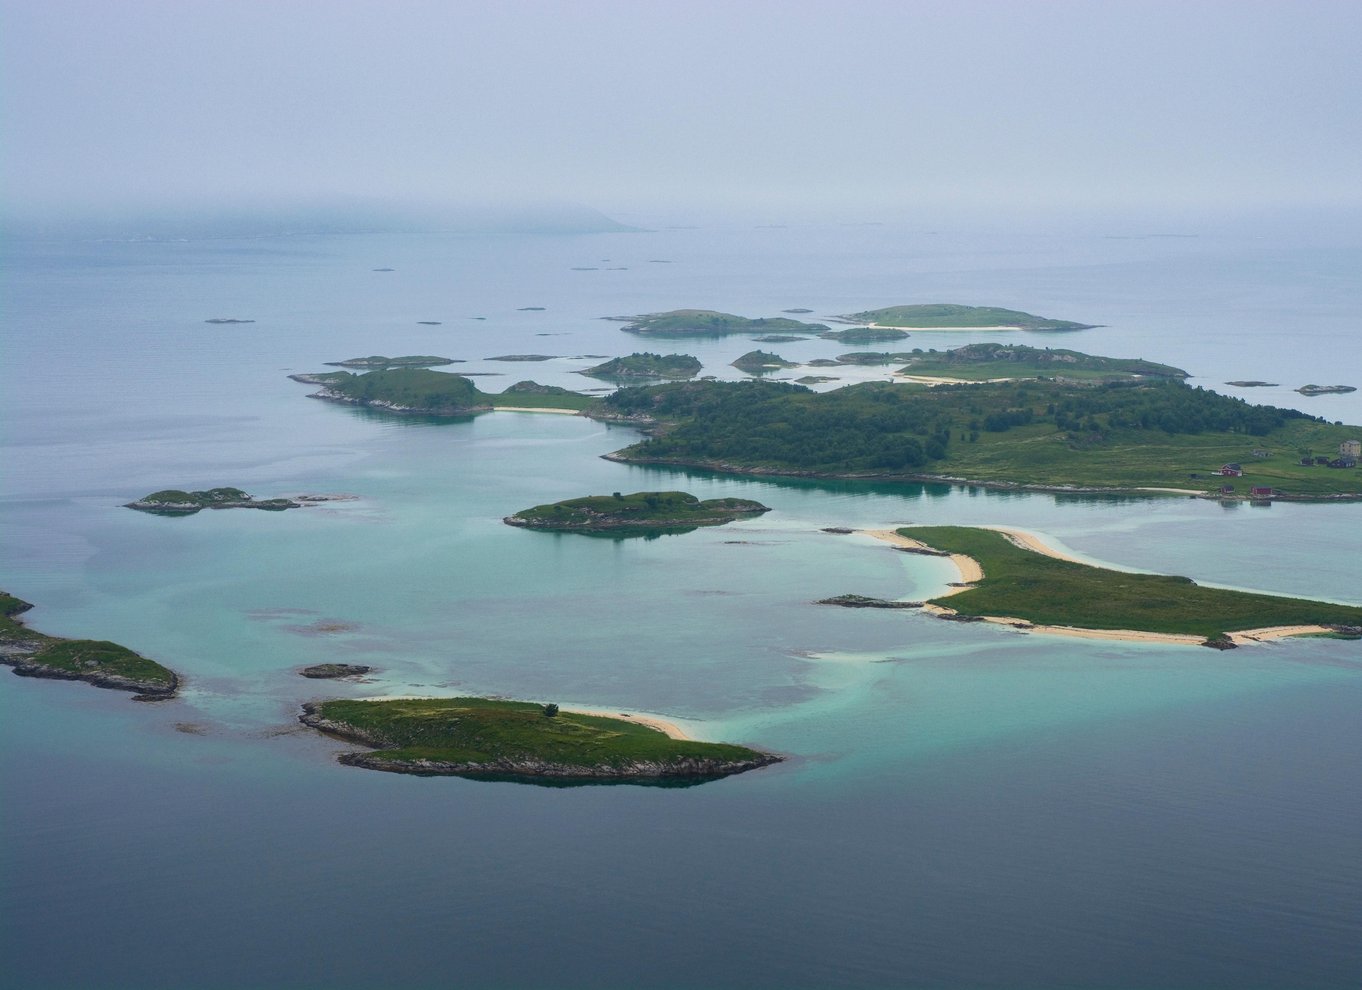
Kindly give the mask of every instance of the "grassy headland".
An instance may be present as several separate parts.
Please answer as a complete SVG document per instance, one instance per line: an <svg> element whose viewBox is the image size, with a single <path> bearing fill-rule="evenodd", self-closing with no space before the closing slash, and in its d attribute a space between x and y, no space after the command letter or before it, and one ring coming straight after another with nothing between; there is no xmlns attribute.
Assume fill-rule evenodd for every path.
<svg viewBox="0 0 1362 990"><path fill-rule="evenodd" d="M169 669L113 642L55 637L31 630L15 617L32 608L31 604L0 591L0 663L13 667L16 674L43 678L85 681L100 687L133 691L148 700L172 697L180 684L177 675Z"/></svg>
<svg viewBox="0 0 1362 990"><path fill-rule="evenodd" d="M1017 546L1000 532L967 527L931 526L899 528L898 533L940 551L967 556L978 562L985 576L973 588L930 602L964 615L1014 618L1041 625L1101 630L1123 630L1192 635L1215 639L1236 631L1285 626L1362 626L1362 607L1203 587L1184 577L1125 573L1050 557Z"/></svg>
<svg viewBox="0 0 1362 990"><path fill-rule="evenodd" d="M1314 499L1362 496L1362 470L1302 465L1303 451L1336 452L1341 442L1362 435L1362 428L1338 426L1294 410L1255 405L1171 380L1144 380L1088 386L1052 381L929 386L867 382L819 394L794 384L764 381L677 383L628 389L602 398L598 416L654 425L655 435L610 456L626 462L697 467L736 473L942 481L1055 490L1128 491L1142 489L1173 489L1219 496L1223 484L1235 485L1231 497L1248 496L1253 486L1275 489L1273 497ZM1242 477L1221 478L1222 465L1240 464Z"/></svg>
<svg viewBox="0 0 1362 990"><path fill-rule="evenodd" d="M377 748L375 752L343 754L339 759L348 765L413 774L648 781L669 778L712 779L778 762L780 757L739 746L673 739L656 729L626 719L558 711L555 706L467 697L360 701L338 700L306 705L300 720L315 728Z"/></svg>
<svg viewBox="0 0 1362 990"><path fill-rule="evenodd" d="M1009 309L951 304L918 304L894 306L846 315L843 319L879 326L913 329L962 329L992 327L1005 327L1029 330L1071 330L1092 329L1094 325L1051 319Z"/></svg>
<svg viewBox="0 0 1362 990"><path fill-rule="evenodd" d="M701 526L721 525L743 517L760 515L770 508L751 500L732 498L701 500L687 492L664 491L582 497L533 507L504 518L506 525L565 532L634 532L688 531Z"/></svg>

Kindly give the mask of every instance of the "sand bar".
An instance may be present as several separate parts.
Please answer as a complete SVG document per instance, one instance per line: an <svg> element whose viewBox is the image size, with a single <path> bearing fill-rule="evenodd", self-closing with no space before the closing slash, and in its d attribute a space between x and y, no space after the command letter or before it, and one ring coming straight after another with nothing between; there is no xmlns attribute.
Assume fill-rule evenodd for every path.
<svg viewBox="0 0 1362 990"><path fill-rule="evenodd" d="M1000 533L1016 546L1050 557L1070 562L1094 566L1071 555L1063 552L1047 544L1037 535L1028 531L1013 528L998 526L982 526L981 528Z"/></svg>
<svg viewBox="0 0 1362 990"><path fill-rule="evenodd" d="M1261 642L1293 636L1302 635L1313 635L1332 632L1331 628L1315 625L1300 625L1298 626L1282 626L1245 630L1228 633L1230 639L1238 645L1246 645L1250 643Z"/></svg>
<svg viewBox="0 0 1362 990"><path fill-rule="evenodd" d="M866 534L895 546L908 549L926 550L930 551L934 549L919 541L902 535L894 530L863 530ZM983 572L978 562L971 557L961 554L953 554L948 557L960 571L962 583L973 583L983 579ZM958 587L948 589L941 597L969 589Z"/></svg>

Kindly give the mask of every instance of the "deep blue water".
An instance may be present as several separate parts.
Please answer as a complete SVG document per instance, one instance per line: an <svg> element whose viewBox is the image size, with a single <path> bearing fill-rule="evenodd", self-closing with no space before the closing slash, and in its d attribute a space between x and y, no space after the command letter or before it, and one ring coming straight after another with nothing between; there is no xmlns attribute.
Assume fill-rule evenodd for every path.
<svg viewBox="0 0 1362 990"><path fill-rule="evenodd" d="M1180 364L1205 385L1246 377L1282 383L1247 395L1362 424L1362 395L1302 399L1290 389L1308 382L1353 384L1360 249L1299 234L1267 239L929 234L891 227L683 230L573 237L354 236L225 242L11 246L4 260L0 587L37 604L28 620L44 632L115 639L184 671L189 685L177 702L138 706L119 693L0 675L0 984L9 987L696 987L1354 987L1362 970L1362 657L1356 644L1303 639L1229 652L1066 639L809 605L841 591L922 598L955 577L948 565L820 529L941 521L1024 526L1094 560L1279 593L1362 601L1362 505L1233 509L1189 499L1074 499L929 487L757 481L625 467L599 459L635 434L570 417L499 413L447 425L395 420L313 401L285 374L364 353L435 353L463 359L490 391L523 378L583 388L587 356L653 348L598 317L692 306L768 316L801 305L824 315L907 301L976 301L1104 325L1058 345ZM663 714L708 737L763 745L791 756L784 765L693 788L546 787L374 774L335 765L337 745L295 727L297 703L317 694L486 693ZM774 508L758 520L648 542L577 539L505 528L507 511L580 493L667 487L756 498ZM359 500L280 514L225 512L162 520L119 507L151 489L223 484L259 493L352 492ZM331 658L375 665L372 683L316 686L294 670ZM724 377L749 340L670 342ZM914 334L913 346L941 348L1004 334ZM804 360L847 349L813 340L773 349ZM485 359L510 352L555 354L553 361L510 365ZM207 317L255 318L255 324L209 327Z"/></svg>

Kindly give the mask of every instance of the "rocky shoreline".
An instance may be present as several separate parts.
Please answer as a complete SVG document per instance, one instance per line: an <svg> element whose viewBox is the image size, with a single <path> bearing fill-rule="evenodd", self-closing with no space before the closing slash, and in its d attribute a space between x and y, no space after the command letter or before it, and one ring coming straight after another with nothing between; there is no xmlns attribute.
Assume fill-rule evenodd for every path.
<svg viewBox="0 0 1362 990"><path fill-rule="evenodd" d="M0 644L0 665L8 665L17 676L41 679L79 681L101 688L134 692L134 701L157 701L170 700L176 695L181 684L180 678L172 673L172 683L168 686L163 684L130 678L115 674L96 672L73 672L45 666L17 656L9 650L10 644Z"/></svg>
<svg viewBox="0 0 1362 990"><path fill-rule="evenodd" d="M343 404L381 410L386 412L409 415L452 416L470 415L479 412L492 411L493 405L484 403L470 406L429 407L417 407L405 406L389 400L355 398L324 387L320 392L312 393L307 397Z"/></svg>
<svg viewBox="0 0 1362 990"><path fill-rule="evenodd" d="M680 757L667 761L640 760L617 764L578 765L531 758L501 758L484 761L444 761L427 759L397 760L387 759L374 752L349 752L338 755L338 762L348 766L419 776L484 776L642 782L652 780L685 779L715 779L782 762L782 756L757 752L752 758L738 760L692 757ZM372 747L379 752L396 747L380 737L348 724L324 718L316 703L305 703L298 718L302 724L345 741Z"/></svg>
<svg viewBox="0 0 1362 990"><path fill-rule="evenodd" d="M760 477L774 477L947 485L982 488L997 491L1079 495L1105 495L1131 497L1182 497L1220 500L1224 497L1219 492L1165 489L1152 487L1117 487L1028 483L973 479L945 475L857 472L835 473L738 465L725 462L623 456L621 451L599 455L604 459L617 463L703 470L726 474ZM1272 500L1317 503L1362 500L1362 493L1336 493L1327 495L1273 494ZM645 430L657 424L651 417L603 417L592 413L590 418L625 423Z"/></svg>
<svg viewBox="0 0 1362 990"><path fill-rule="evenodd" d="M157 680L135 677L94 666L74 670L44 662L43 653L64 646L76 648L88 643L91 653L106 654L114 649L143 663L155 663L114 644L58 637L30 630L16 617L32 608L31 604L0 592L4 605L3 626L0 630L0 665L10 666L16 675L41 679L81 681L101 688L133 692L137 701L158 701L173 698L183 682L175 672L156 664L162 674Z"/></svg>

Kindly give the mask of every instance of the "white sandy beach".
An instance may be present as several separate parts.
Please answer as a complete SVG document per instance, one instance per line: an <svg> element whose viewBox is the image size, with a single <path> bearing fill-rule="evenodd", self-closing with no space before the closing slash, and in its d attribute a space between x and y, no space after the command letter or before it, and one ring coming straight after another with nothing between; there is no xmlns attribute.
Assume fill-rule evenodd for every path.
<svg viewBox="0 0 1362 990"><path fill-rule="evenodd" d="M961 573L961 583L970 584L983 579L983 572L978 562L972 558L961 554L952 554L949 558ZM928 550L934 549L919 541L903 536L894 530L864 530L866 534L893 545L904 548ZM938 598L968 590L964 587L951 587Z"/></svg>
<svg viewBox="0 0 1362 990"><path fill-rule="evenodd" d="M562 709L565 714L577 714L627 720L659 730L672 739L683 740L693 740L691 736L674 723L657 717L612 711L572 708L574 709Z"/></svg>

